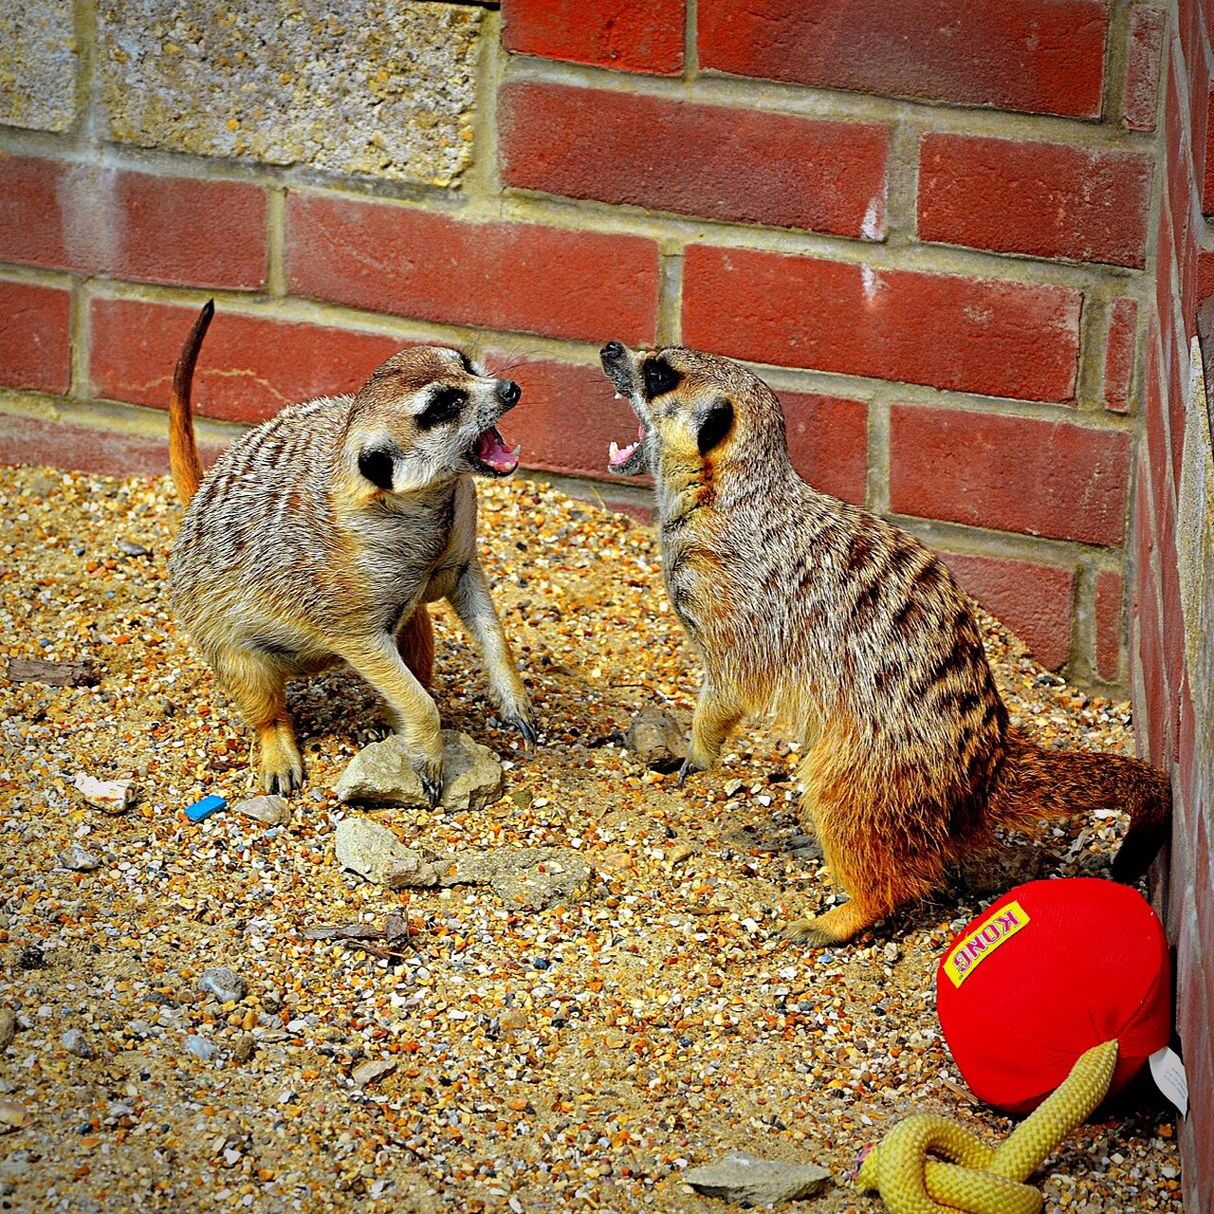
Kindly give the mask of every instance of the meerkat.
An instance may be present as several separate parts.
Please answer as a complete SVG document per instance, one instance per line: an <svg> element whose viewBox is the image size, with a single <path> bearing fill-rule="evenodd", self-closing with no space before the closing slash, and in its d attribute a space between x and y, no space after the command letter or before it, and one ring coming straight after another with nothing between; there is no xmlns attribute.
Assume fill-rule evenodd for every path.
<svg viewBox="0 0 1214 1214"><path fill-rule="evenodd" d="M384 698L391 726L404 736L412 763L432 804L442 797L442 752L439 713L428 691L434 642L425 604L446 597L482 651L491 693L503 720L534 742L531 711L476 551L476 474L502 478L517 469L518 453L508 449L495 425L522 395L515 381L493 378L458 350L429 346L406 349L379 366L357 393L294 404L230 444L204 478L194 437L190 397L195 362L214 310L208 302L193 326L175 370L170 411L170 469L186 513L169 562L171 602L181 624L256 735L252 765L264 790L288 795L302 784L303 766L285 699L285 683L343 660Z"/></svg>
<svg viewBox="0 0 1214 1214"><path fill-rule="evenodd" d="M1040 820L1107 806L1128 809L1131 825L1112 867L1117 879L1133 879L1148 866L1168 830L1171 791L1166 777L1143 762L1120 756L1044 749L1009 724L970 604L944 563L909 533L864 510L814 490L796 474L789 459L783 414L775 394L756 376L730 360L682 348L632 351L613 341L600 351L604 372L640 419L637 442L609 449L609 471L626 476L653 473L664 578L670 601L705 669L680 780L717 762L724 740L744 716L769 709L794 725L805 753L799 769L802 821L818 835L828 867L850 899L814 918L788 924L787 934L817 946L838 944L942 884L947 869L965 854L991 845L996 826L1027 829Z"/></svg>

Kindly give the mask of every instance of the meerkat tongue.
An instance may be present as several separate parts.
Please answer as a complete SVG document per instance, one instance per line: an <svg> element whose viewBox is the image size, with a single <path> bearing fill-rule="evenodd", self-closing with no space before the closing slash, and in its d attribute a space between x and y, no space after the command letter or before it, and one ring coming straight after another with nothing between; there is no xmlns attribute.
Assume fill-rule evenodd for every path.
<svg viewBox="0 0 1214 1214"><path fill-rule="evenodd" d="M621 449L614 440L609 445L609 466L617 467L627 462L634 453L638 445L645 439L644 425L638 425L638 437L636 441Z"/></svg>
<svg viewBox="0 0 1214 1214"><path fill-rule="evenodd" d="M506 446L503 437L494 426L478 435L475 451L476 458L482 463L499 473L505 475L514 472L518 465L520 448L511 449Z"/></svg>

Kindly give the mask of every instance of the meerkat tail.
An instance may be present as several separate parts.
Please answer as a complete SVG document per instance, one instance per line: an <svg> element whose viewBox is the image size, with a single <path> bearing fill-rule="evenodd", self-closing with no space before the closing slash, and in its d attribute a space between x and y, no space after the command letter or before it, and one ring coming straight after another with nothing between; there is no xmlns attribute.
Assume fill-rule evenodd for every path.
<svg viewBox="0 0 1214 1214"><path fill-rule="evenodd" d="M407 666L423 687L429 689L431 685L434 653L434 642L432 624L426 607L419 604L411 617L402 627L397 636L398 651Z"/></svg>
<svg viewBox="0 0 1214 1214"><path fill-rule="evenodd" d="M182 505L188 504L202 480L203 471L197 450L191 411L191 387L196 361L204 338L214 313L214 301L208 301L201 310L182 349L174 372L169 416L170 420L169 455L171 473Z"/></svg>
<svg viewBox="0 0 1214 1214"><path fill-rule="evenodd" d="M1138 759L1104 753L1053 750L1038 746L1018 731L1009 731L1005 758L987 805L992 824L1024 829L1043 818L1070 817L1099 808L1122 808L1130 813L1130 826L1112 865L1113 876L1120 881L1133 881L1144 873L1169 835L1171 820L1171 789L1167 775Z"/></svg>

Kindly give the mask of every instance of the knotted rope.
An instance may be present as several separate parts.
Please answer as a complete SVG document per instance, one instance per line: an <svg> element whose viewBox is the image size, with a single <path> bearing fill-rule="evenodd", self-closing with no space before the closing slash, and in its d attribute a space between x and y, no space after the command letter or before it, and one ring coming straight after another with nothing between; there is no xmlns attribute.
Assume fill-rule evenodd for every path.
<svg viewBox="0 0 1214 1214"><path fill-rule="evenodd" d="M1080 1057L1063 1083L996 1150L987 1146L966 1129L938 1115L915 1115L899 1123L864 1159L857 1178L861 1191L878 1191L891 1214L1037 1214L1042 1209L1043 1195L1025 1182L1068 1133L1081 1124L1105 1097L1116 1065L1119 1044L1115 1039L1089 1049ZM943 1157L947 1162L929 1158L929 1152Z"/></svg>

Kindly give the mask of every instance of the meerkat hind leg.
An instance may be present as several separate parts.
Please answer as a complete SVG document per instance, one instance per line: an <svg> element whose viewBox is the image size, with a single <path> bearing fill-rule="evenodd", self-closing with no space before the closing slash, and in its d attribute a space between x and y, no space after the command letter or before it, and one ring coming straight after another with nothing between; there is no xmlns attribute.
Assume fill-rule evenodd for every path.
<svg viewBox="0 0 1214 1214"><path fill-rule="evenodd" d="M258 775L263 792L288 795L302 786L304 770L293 727L286 710L284 675L269 662L247 653L225 655L219 674L222 682L232 695L242 716L255 732L256 757L250 756L250 765Z"/></svg>

